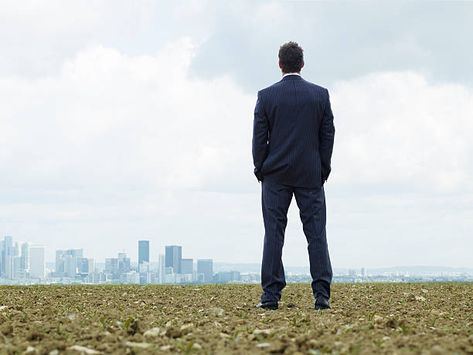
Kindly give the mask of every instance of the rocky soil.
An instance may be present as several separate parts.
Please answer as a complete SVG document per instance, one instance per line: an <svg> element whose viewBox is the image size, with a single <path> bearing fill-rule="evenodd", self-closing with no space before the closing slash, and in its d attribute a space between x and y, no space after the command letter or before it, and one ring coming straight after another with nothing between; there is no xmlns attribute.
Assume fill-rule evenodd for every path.
<svg viewBox="0 0 473 355"><path fill-rule="evenodd" d="M289 284L284 291L279 311L266 311L255 308L261 291L259 285L215 285L165 286L161 285L139 286L134 285L92 286L0 286L0 354L94 354L105 353L128 354L180 353L191 354L256 354L260 353L345 354L397 353L432 354L473 354L473 284L335 284L332 289L332 310L315 312L309 284Z"/></svg>

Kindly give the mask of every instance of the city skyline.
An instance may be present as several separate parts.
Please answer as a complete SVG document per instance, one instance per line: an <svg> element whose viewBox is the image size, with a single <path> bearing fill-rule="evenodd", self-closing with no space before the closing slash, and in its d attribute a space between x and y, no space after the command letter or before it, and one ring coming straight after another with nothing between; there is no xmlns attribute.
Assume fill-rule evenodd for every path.
<svg viewBox="0 0 473 355"><path fill-rule="evenodd" d="M131 262L131 258L124 252L118 252L115 257L107 257L101 262L89 257L83 248L55 250L55 260L52 269L46 268L45 247L23 242L15 241L12 236L6 235L0 242L0 283L12 281L22 282L28 284L37 282L42 283L132 283L147 284L200 283L240 281L240 273L236 271L213 273L213 259L196 258L195 264L192 258L183 258L182 247L177 245L166 246L163 253L158 256L159 264L150 260L150 240L137 240L138 260Z"/></svg>
<svg viewBox="0 0 473 355"><path fill-rule="evenodd" d="M82 248L59 250L55 251L55 261L47 263L44 257L45 247L24 242L14 241L13 236L5 236L0 242L0 284L15 284L20 285L39 284L176 284L229 283L260 283L260 264L246 264L214 263L213 259L189 258L183 251L182 246L176 245L165 246L163 254L159 254L157 262L149 259L149 240L137 240L138 258L135 262L124 252L119 252L113 257L107 257L102 263L89 257ZM400 267L373 269L360 268L334 269L334 282L416 282L449 281L473 281L473 269L416 266L418 267ZM311 282L309 268L285 266L287 282Z"/></svg>
<svg viewBox="0 0 473 355"><path fill-rule="evenodd" d="M426 264L419 264L405 265L401 264L391 265L381 265L367 268L362 264L358 265L351 265L347 266L341 265L334 266L334 270L342 271L362 269L375 270L406 270L427 269L436 270L435 272L441 273L441 270L459 270L469 273L473 273L473 267L463 266L452 266L437 264L428 265ZM186 252L186 258L182 257L182 252L183 246L174 243L171 245L164 245L161 247L156 247L156 253L150 252L149 264L160 264L160 258L165 256L167 248L179 248L181 257L180 260L193 260L193 266L197 266L198 261L212 260L215 264L234 265L238 265L246 267L251 266L251 269L260 268L261 264L259 260L251 262L237 262L230 260L217 259L211 256L207 257L202 257L194 256L190 258L188 252ZM147 242L148 246L152 245L151 240L140 239L135 241L136 247L136 253L131 252L123 249L114 251L109 255L102 259L93 257L94 263L105 264L106 259L111 258L115 255L123 254L130 259L133 264L139 267L139 258L140 242ZM84 255L91 256L90 251L83 247L78 248L68 248L49 250L54 257L50 259L44 258L44 263L57 265L58 252L65 252L69 253L78 252L80 256ZM43 244L34 244L28 241L18 240L14 242L21 248L25 245L41 248L45 255L49 248ZM285 268L290 269L309 270L308 259L306 265L285 265ZM10 235L0 236L0 251L2 250L3 238L14 238ZM0 253L0 265L2 260L2 254ZM155 255L154 259L151 255ZM153 247L148 250L153 250ZM161 248L161 251L157 250Z"/></svg>

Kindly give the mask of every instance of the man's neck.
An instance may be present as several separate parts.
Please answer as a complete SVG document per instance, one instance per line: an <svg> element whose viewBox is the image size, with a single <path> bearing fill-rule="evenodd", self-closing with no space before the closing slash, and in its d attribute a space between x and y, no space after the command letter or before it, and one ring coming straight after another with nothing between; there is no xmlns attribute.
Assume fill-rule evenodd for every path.
<svg viewBox="0 0 473 355"><path fill-rule="evenodd" d="M287 73L283 73L283 77L287 76L288 75L299 75L300 77L300 72L291 72Z"/></svg>

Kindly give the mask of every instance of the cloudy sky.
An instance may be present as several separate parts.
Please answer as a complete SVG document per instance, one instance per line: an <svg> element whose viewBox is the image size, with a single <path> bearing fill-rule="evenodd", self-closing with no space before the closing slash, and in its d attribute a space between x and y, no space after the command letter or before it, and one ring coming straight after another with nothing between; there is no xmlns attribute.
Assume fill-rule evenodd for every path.
<svg viewBox="0 0 473 355"><path fill-rule="evenodd" d="M150 239L153 261L167 244L182 244L184 257L205 258L233 262L261 262L263 231L259 186L252 172L251 141L253 113L257 90L278 81L277 51L282 43L295 39L304 49L306 65L302 77L330 89L336 129L332 174L326 186L329 246L334 267L416 265L473 266L473 77L472 64L473 3L430 2L349 3L212 1L21 1L0 1L0 232L17 240L45 244L49 261L57 248L84 248L86 255L100 260L125 250L136 260L137 239ZM285 265L308 265L307 249L295 202L290 209L284 252Z"/></svg>

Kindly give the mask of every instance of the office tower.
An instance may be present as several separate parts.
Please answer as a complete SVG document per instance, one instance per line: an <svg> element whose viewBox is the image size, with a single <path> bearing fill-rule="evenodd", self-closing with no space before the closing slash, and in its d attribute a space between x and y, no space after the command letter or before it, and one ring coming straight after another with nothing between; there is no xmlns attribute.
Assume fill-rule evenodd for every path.
<svg viewBox="0 0 473 355"><path fill-rule="evenodd" d="M147 240L141 240L139 241L138 242L138 264L145 262L149 263L149 241Z"/></svg>
<svg viewBox="0 0 473 355"><path fill-rule="evenodd" d="M13 279L14 269L14 256L12 255L5 255L4 258L4 271L3 276L8 279Z"/></svg>
<svg viewBox="0 0 473 355"><path fill-rule="evenodd" d="M30 276L34 278L45 279L45 250L44 246L32 245L30 248Z"/></svg>
<svg viewBox="0 0 473 355"><path fill-rule="evenodd" d="M197 260L197 274L203 275L201 276L201 281L205 283L207 283L212 282L213 278L213 260L211 259L201 259Z"/></svg>
<svg viewBox="0 0 473 355"><path fill-rule="evenodd" d="M14 256L12 265L13 267L12 278L14 279L25 278L26 276L24 269L22 269L21 264L21 257L19 256Z"/></svg>
<svg viewBox="0 0 473 355"><path fill-rule="evenodd" d="M77 273L78 265L78 260L83 258L83 249L68 249L66 250L57 250L56 253L55 274L58 276L75 277Z"/></svg>
<svg viewBox="0 0 473 355"><path fill-rule="evenodd" d="M93 258L89 258L87 259L88 263L88 273L91 274L95 273L95 263Z"/></svg>
<svg viewBox="0 0 473 355"><path fill-rule="evenodd" d="M64 262L65 250L56 250L55 269L55 274L58 276L62 276L64 273Z"/></svg>
<svg viewBox="0 0 473 355"><path fill-rule="evenodd" d="M182 259L181 262L181 273L184 274L192 274L193 272L193 259Z"/></svg>
<svg viewBox="0 0 473 355"><path fill-rule="evenodd" d="M73 278L76 276L77 272L77 262L76 258L69 254L67 254L63 257L64 263L64 275L67 277Z"/></svg>
<svg viewBox="0 0 473 355"><path fill-rule="evenodd" d="M182 247L173 245L171 246L166 246L165 249L165 267L172 267L175 274L180 274L181 272L181 268L182 251Z"/></svg>
<svg viewBox="0 0 473 355"><path fill-rule="evenodd" d="M29 267L29 243L26 242L21 245L20 268L23 270L28 271Z"/></svg>
<svg viewBox="0 0 473 355"><path fill-rule="evenodd" d="M148 262L144 261L142 263L138 265L139 281L140 284L146 284L151 283L151 278L150 265Z"/></svg>
<svg viewBox="0 0 473 355"><path fill-rule="evenodd" d="M90 268L90 259L83 257L81 258L77 258L77 273L83 275L84 275L88 274L92 272L92 268Z"/></svg>
<svg viewBox="0 0 473 355"><path fill-rule="evenodd" d="M2 244L1 259L1 264L0 275L5 275L5 271L7 267L11 275L11 269L12 269L11 265L12 261L8 256L14 256L13 238L10 236L4 236L4 239L1 244Z"/></svg>
<svg viewBox="0 0 473 355"><path fill-rule="evenodd" d="M9 279L13 278L13 259L15 255L15 248L13 244L13 238L10 236L5 236L2 242L2 255L1 259L2 259L0 274Z"/></svg>
<svg viewBox="0 0 473 355"><path fill-rule="evenodd" d="M117 274L117 276L119 271L118 262L118 258L106 258L105 261L105 270L104 268L105 273L113 274L113 275Z"/></svg>
<svg viewBox="0 0 473 355"><path fill-rule="evenodd" d="M160 284L164 283L165 265L165 259L163 254L159 254L158 261L159 261L158 278L158 283Z"/></svg>
<svg viewBox="0 0 473 355"><path fill-rule="evenodd" d="M16 241L13 247L12 255L15 256L19 256L20 254L20 249L18 241L17 243Z"/></svg>
<svg viewBox="0 0 473 355"><path fill-rule="evenodd" d="M131 269L131 263L130 258L128 258L126 253L118 253L118 269L119 273L125 273L130 271Z"/></svg>

